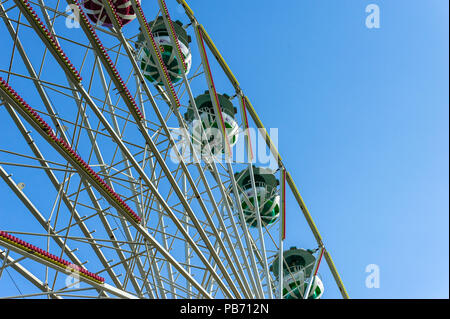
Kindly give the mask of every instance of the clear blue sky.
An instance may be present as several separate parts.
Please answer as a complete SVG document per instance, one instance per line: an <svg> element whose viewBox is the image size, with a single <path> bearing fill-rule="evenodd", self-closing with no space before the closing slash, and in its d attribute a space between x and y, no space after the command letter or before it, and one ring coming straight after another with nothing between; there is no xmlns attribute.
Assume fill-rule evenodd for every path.
<svg viewBox="0 0 450 319"><path fill-rule="evenodd" d="M190 0L190 5L199 21L203 24L233 71L266 127L279 128L279 149L285 164L293 176L334 260L351 298L448 298L449 294L449 219L449 170L448 22L448 0L398 0L394 1L332 0L247 1L237 0L218 1ZM313 247L314 241L293 198L288 197L287 246ZM381 29L366 29L366 6L372 3L380 5ZM380 289L365 288L365 267L369 264L380 265ZM324 262L321 269L326 287L325 298L339 298L339 293ZM167 0L173 18L188 21L172 0ZM5 133L4 138L18 136L12 130ZM0 56L9 60L10 51L5 50ZM2 181L0 192L10 192ZM136 22L132 22L129 29L135 33ZM225 80L216 79L218 87ZM156 14L154 7L148 15Z"/></svg>
<svg viewBox="0 0 450 319"><path fill-rule="evenodd" d="M227 61L266 126L279 128L279 150L287 167L292 173L341 274L351 298L448 298L449 294L449 228L448 165L449 161L448 28L448 0L427 0L365 1L357 0L283 1L242 1L238 0L216 1L190 0L190 4L200 22L204 25ZM298 225L305 223L291 198L288 216L288 245L302 246ZM373 263L380 266L380 289L365 288L365 266ZM380 5L380 29L367 29L365 7L372 3ZM332 289L328 297L338 296L338 292Z"/></svg>

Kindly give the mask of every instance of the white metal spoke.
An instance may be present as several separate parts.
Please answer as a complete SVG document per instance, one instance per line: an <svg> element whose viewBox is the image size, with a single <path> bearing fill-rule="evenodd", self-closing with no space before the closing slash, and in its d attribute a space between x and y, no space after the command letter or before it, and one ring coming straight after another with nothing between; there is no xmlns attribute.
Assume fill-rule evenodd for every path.
<svg viewBox="0 0 450 319"><path fill-rule="evenodd" d="M286 194L287 186L275 187L272 193L259 193L261 178L250 163L229 157L233 138L244 139L243 135L229 131L263 126L253 108L207 33L184 0L153 0L152 4L131 0L121 7L116 5L125 1L101 0L102 10L89 9L89 1L0 0L0 39L9 57L0 63L0 125L18 136L16 140L0 140L0 181L6 190L2 195L27 222L0 217L0 279L16 284L14 275L26 279L27 285L6 289L5 298L283 298L284 280L296 281L297 275L283 257L284 226L283 211L286 207L274 198ZM342 293L346 296L345 289L317 230L290 176L281 160L268 134L263 133L268 148L279 164L272 177L278 181L286 181L302 211ZM170 11L178 3L186 14L181 23L171 20ZM65 5L80 9L79 27L68 27L75 21ZM216 144L208 131L213 126L224 142ZM245 169L249 171L250 189L238 177ZM213 79L224 76L230 82L218 89ZM306 296L313 290L314 278L307 277ZM203 103L197 91L203 91L211 102ZM193 121L201 123L198 135ZM255 124L248 122L247 111Z"/></svg>

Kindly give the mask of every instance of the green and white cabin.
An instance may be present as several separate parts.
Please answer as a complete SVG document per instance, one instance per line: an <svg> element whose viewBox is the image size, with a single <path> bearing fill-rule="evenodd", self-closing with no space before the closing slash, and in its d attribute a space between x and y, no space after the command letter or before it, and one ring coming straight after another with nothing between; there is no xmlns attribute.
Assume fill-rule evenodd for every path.
<svg viewBox="0 0 450 319"><path fill-rule="evenodd" d="M221 118L217 119L209 92L205 90L205 93L196 97L195 102L200 117L200 121L198 121L191 102L187 111L184 116L190 130L192 142L195 147L201 147L201 155L209 155L207 144L210 146L211 154L215 156L223 154L225 150L225 145L221 128ZM224 122L226 129L226 137L230 146L231 147L237 143L239 131L239 126L235 118L237 111L227 94L217 94L221 112L221 116Z"/></svg>
<svg viewBox="0 0 450 319"><path fill-rule="evenodd" d="M280 211L280 197L277 187L279 183L272 170L268 168L263 168L252 166L255 181L256 193L262 225L266 226L273 223L278 219ZM248 168L243 171L235 174L235 178L239 188L240 188L239 200L240 200L246 222L250 227L257 227L257 216L255 210L255 192L252 187L250 172Z"/></svg>
<svg viewBox="0 0 450 319"><path fill-rule="evenodd" d="M299 249L295 247L292 247L288 250L283 252L284 263L283 264L283 298L288 299L303 299L310 281L316 258L311 250ZM324 291L324 286L319 276L316 275L312 278L313 282L310 291L308 295L308 299L320 299ZM270 267L270 269L277 279L279 278L279 259L277 256Z"/></svg>
<svg viewBox="0 0 450 319"><path fill-rule="evenodd" d="M183 66L178 61L177 54L177 50L171 39L164 23L163 17L159 16L157 19L148 23L151 28L152 34L156 43L159 47L163 61L168 71L172 83L176 83L182 79ZM155 62L150 52L149 48L141 29L136 43L137 55L137 60L139 65L142 70L145 77L151 82L161 86L163 85L162 79ZM178 20L173 23L173 27L177 36L179 45L186 65L186 75L190 71L192 64L192 57L189 45L191 38L183 27L183 24Z"/></svg>

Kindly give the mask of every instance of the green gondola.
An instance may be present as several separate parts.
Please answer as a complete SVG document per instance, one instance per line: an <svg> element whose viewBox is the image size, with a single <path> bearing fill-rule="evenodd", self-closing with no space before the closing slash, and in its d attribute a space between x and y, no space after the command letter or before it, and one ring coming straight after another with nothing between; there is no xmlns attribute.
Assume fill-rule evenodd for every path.
<svg viewBox="0 0 450 319"><path fill-rule="evenodd" d="M172 83L176 83L182 79L183 66L178 61L177 54L177 50L169 35L164 23L163 17L159 16L157 19L149 23L155 42L159 46L163 61L169 74ZM151 55L148 44L146 43L144 34L141 32L138 36L136 44L137 54L137 60L144 76L151 82L161 86L163 85L162 79L152 55ZM192 64L192 58L189 46L191 39L183 27L183 24L179 21L175 21L173 25L184 60L187 69L186 74L189 72Z"/></svg>
<svg viewBox="0 0 450 319"><path fill-rule="evenodd" d="M266 226L275 222L279 216L280 210L280 197L278 193L277 187L279 183L272 170L265 168L261 168L253 166L253 170L256 189L256 194L258 202L262 226ZM255 192L252 187L250 172L248 168L243 171L235 174L236 181L241 191L239 197L246 222L250 227L257 227L257 217L255 213Z"/></svg>
<svg viewBox="0 0 450 319"><path fill-rule="evenodd" d="M233 105L228 95L224 94L217 94L221 112L222 119L217 119L209 92L205 90L205 93L196 97L195 101L201 121L198 121L192 105L190 105L184 116L190 130L192 141L195 147L200 148L202 156L209 155L209 151L206 145L209 144L212 155L219 155L225 152L225 144L223 141L220 121L223 120L226 130L227 139L230 147L236 144L238 139L239 127L235 117L237 110Z"/></svg>
<svg viewBox="0 0 450 319"><path fill-rule="evenodd" d="M299 249L292 247L288 250L283 252L284 263L283 272L283 298L288 299L302 299L305 293L310 280L313 280L312 286L308 295L308 299L319 299L323 295L324 287L321 279L317 274L311 278L316 258L311 250ZM279 275L279 258L277 257L269 268L278 280Z"/></svg>

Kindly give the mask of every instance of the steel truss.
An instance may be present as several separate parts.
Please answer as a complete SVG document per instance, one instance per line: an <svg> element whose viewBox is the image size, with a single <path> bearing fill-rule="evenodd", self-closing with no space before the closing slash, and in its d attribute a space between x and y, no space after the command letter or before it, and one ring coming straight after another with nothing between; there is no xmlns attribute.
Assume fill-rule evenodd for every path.
<svg viewBox="0 0 450 319"><path fill-rule="evenodd" d="M278 164L276 173L281 183L279 191L282 198L280 219L269 225L262 224L258 202L253 205L246 196L245 201L257 215L257 227L247 226L240 199L233 194L243 193L234 174L247 168L250 172L252 187L256 189L253 165L232 160L232 147L227 143L222 161L206 161L193 151L188 159L179 148L179 134L192 152L193 141L186 133L190 127L183 115L190 106L200 120L194 96L208 89L216 118L221 118L221 109L217 97L218 92L213 79L225 75L229 81L228 92L234 92L232 99L241 111L238 120L241 131L250 128L247 113L253 118L254 127L265 130L255 110L208 34L184 0L177 0L186 13L186 28L195 39L192 43L193 67L189 75L183 63L182 81L173 84L161 58L161 52L152 35L148 22L162 15L172 43L178 43L167 5L164 0L154 0L152 12L144 12L139 1L131 0L137 19L123 28L110 0L105 0L105 10L112 23L111 29L94 25L84 13L78 1L22 0L0 0L1 44L11 55L0 63L0 107L2 127L15 132L15 141L0 140L0 177L11 191L2 195L2 201L15 202L15 212L1 209L0 230L52 253L55 258L37 253L25 244L0 236L0 284L9 270L15 274L12 280L21 282L21 292L17 295L0 291L0 297L23 298L281 298L282 278L277 280L268 268L283 250L286 194L290 187L344 298L348 296L338 273L307 208L268 133L262 131L268 148ZM136 59L137 23L139 25L163 81L163 86L152 85L145 77ZM71 13L65 10L67 5L80 9L79 28L68 28L65 24ZM252 160L249 137L246 141L246 158ZM176 50L177 61L184 61L180 50ZM222 120L219 124L222 135L227 133ZM62 266L61 259L66 259L70 269ZM85 275L84 268L96 273Z"/></svg>

